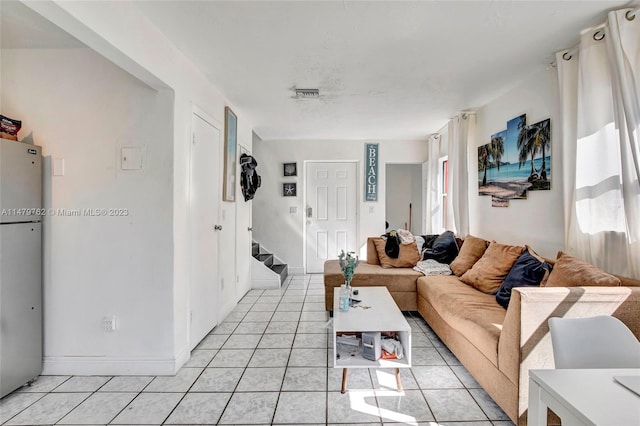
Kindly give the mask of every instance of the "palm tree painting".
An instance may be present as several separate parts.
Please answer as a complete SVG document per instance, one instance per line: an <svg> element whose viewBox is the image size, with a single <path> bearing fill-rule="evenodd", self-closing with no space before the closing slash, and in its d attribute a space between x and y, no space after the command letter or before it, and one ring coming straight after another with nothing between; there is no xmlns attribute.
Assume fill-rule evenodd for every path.
<svg viewBox="0 0 640 426"><path fill-rule="evenodd" d="M478 168L479 172L482 171L484 172L482 180L479 184L479 188L485 186L487 182L487 170L489 167L490 162L489 159L489 153L488 144L478 147ZM487 195L481 193L479 195Z"/></svg>
<svg viewBox="0 0 640 426"><path fill-rule="evenodd" d="M487 186L487 170L495 167L499 174L502 156L504 155L504 135L499 133L492 136L491 143L478 147L478 170L483 172L482 182L479 183L479 187ZM482 193L479 195L487 195Z"/></svg>
<svg viewBox="0 0 640 426"><path fill-rule="evenodd" d="M551 159L550 155L551 139L550 118L534 124L526 125L526 115L522 115L507 121L507 129L492 135L489 143L478 147L478 175L479 195L492 195L492 206L507 207L510 199L525 199L528 190L550 190L550 171Z"/></svg>
<svg viewBox="0 0 640 426"><path fill-rule="evenodd" d="M528 190L550 190L550 183L549 176L550 172L547 165L547 151L550 147L550 118L525 127L520 131L518 138L517 146L519 150L519 167L522 167L528 161L530 165L530 172L527 181L532 183L532 187Z"/></svg>

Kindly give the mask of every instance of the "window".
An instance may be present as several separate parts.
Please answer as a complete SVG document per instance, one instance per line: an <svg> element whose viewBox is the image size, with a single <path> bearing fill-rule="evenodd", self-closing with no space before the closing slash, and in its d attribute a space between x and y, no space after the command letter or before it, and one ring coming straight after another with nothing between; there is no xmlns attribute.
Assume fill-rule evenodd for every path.
<svg viewBox="0 0 640 426"><path fill-rule="evenodd" d="M438 208L439 213L437 222L439 231L442 232L446 230L449 222L447 219L447 211L446 206L449 182L448 179L448 156L444 156L439 159L438 178L438 201L439 205Z"/></svg>

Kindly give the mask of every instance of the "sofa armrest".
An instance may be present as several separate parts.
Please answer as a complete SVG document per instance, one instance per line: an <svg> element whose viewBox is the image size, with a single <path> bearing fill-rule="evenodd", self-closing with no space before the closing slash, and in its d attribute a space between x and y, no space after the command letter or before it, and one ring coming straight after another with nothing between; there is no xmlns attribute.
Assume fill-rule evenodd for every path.
<svg viewBox="0 0 640 426"><path fill-rule="evenodd" d="M527 407L528 389L528 369L554 368L552 347L547 322L550 317L587 317L601 315L611 315L621 320L636 336L640 336L640 287L555 287L549 288L523 287L514 289L500 336L498 352L498 367L519 389L519 415L523 414Z"/></svg>

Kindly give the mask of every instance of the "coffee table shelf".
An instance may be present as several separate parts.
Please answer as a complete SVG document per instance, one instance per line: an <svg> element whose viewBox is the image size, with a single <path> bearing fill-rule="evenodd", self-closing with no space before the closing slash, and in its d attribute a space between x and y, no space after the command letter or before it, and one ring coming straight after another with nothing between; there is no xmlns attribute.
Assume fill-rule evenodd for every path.
<svg viewBox="0 0 640 426"><path fill-rule="evenodd" d="M333 342L333 368L411 368L411 329L386 287L357 287L359 294L353 297L361 300L357 307L352 307L346 312L339 311L339 288L334 289L334 313L332 338ZM344 353L340 354L340 359L335 355L339 353L337 349L337 336L346 333L361 333L364 332L396 332L403 347L404 358L400 359L381 359L374 361L363 358L360 347L354 357Z"/></svg>

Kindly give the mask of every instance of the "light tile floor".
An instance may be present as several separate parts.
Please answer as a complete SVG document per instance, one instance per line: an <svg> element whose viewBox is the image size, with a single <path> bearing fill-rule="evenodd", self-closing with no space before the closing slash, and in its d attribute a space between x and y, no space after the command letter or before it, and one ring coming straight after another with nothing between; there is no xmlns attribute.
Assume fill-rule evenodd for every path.
<svg viewBox="0 0 640 426"><path fill-rule="evenodd" d="M329 318L324 309L324 291L321 275L290 276L281 290L251 290L229 316L198 345L187 364L174 376L143 377L119 376L42 376L29 387L23 387L0 401L0 424L7 425L81 424L85 425L286 424L290 425L389 424L472 426L514 426L506 416L417 314L405 314L413 332L413 368L401 370L404 393L396 392L394 375L388 370L351 370L349 376L349 393L342 395L340 391L342 370L333 368Z"/></svg>

